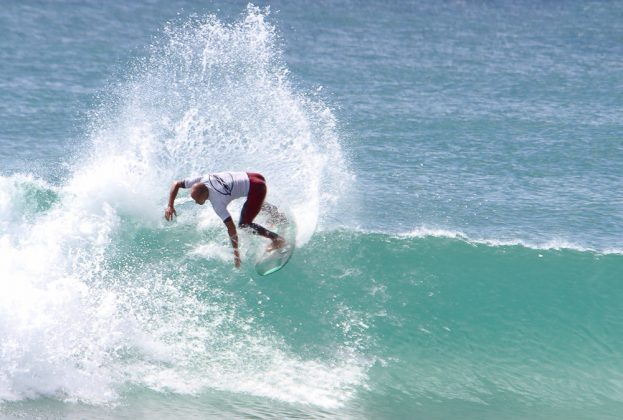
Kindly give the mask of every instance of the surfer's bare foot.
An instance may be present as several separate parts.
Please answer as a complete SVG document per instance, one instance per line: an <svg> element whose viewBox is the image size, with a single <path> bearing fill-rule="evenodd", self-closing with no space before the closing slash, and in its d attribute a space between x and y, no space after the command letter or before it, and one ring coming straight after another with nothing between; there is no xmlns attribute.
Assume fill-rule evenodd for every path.
<svg viewBox="0 0 623 420"><path fill-rule="evenodd" d="M274 239L273 238L271 245L268 246L266 250L271 251L279 249L285 246L286 242L284 238L280 236Z"/></svg>

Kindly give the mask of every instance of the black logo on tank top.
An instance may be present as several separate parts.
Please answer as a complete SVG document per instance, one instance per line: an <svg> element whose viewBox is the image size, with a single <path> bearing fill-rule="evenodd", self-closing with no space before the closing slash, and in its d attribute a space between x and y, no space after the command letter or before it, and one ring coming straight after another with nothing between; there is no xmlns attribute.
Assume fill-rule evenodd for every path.
<svg viewBox="0 0 623 420"><path fill-rule="evenodd" d="M227 182L220 176L211 174L209 177L209 182L213 189L223 195L231 195L233 186L233 178L230 174L229 177L231 178L229 182Z"/></svg>

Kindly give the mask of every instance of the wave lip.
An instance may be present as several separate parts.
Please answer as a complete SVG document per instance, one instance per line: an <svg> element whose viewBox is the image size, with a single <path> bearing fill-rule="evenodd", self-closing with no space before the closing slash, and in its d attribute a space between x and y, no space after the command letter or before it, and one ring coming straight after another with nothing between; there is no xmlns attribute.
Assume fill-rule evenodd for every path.
<svg viewBox="0 0 623 420"><path fill-rule="evenodd" d="M612 254L619 255L623 255L623 249L606 247L602 249L581 245L567 240L559 239L552 239L540 241L533 241L521 239L495 239L475 237L468 235L461 231L439 228L420 227L407 232L397 234L397 237L408 238L418 238L433 237L440 238L457 239L474 244L481 244L496 247L520 246L526 248L537 250L569 250L607 255Z"/></svg>

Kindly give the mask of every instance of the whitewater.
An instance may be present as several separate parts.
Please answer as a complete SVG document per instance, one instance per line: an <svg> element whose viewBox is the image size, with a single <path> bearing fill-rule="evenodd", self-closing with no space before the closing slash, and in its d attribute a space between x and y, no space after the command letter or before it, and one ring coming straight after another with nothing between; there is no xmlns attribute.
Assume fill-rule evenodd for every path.
<svg viewBox="0 0 623 420"><path fill-rule="evenodd" d="M419 2L385 5L375 2L233 4L206 5L187 0L177 7L164 2L34 5L11 2L0 14L7 36L0 42L4 81L0 83L0 353L0 417L5 418L157 418L616 419L623 410L623 286L621 98L614 87L621 86L621 6L606 2L555 4L479 4ZM263 245L261 239L241 232L242 267L236 271L225 227L209 207L196 206L183 190L176 203L178 218L168 223L163 217L171 181L226 170L262 172L269 184L268 200L290 214L297 229L295 254L283 270L264 278L255 273L253 263ZM237 218L242 202L233 202L229 210Z"/></svg>

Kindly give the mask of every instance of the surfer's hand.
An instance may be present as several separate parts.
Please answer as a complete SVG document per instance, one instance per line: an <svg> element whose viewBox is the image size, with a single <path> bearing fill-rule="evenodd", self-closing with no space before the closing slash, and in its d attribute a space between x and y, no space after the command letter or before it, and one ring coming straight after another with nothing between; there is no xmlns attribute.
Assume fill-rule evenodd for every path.
<svg viewBox="0 0 623 420"><path fill-rule="evenodd" d="M171 206L170 206L165 209L165 219L168 221L172 220L174 215L176 215L176 210Z"/></svg>

